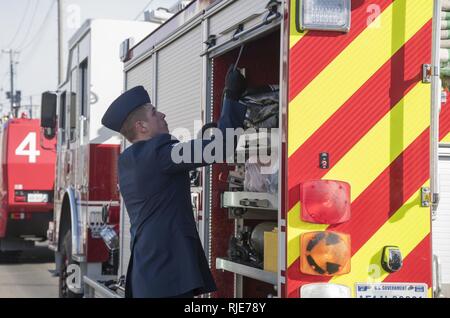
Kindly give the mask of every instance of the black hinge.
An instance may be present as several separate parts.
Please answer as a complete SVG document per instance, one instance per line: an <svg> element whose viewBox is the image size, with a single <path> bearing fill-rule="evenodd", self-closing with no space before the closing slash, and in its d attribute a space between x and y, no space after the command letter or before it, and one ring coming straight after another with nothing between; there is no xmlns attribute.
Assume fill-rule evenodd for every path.
<svg viewBox="0 0 450 318"><path fill-rule="evenodd" d="M216 45L217 39L216 35L210 35L208 38L208 40L204 42L208 47L208 49Z"/></svg>

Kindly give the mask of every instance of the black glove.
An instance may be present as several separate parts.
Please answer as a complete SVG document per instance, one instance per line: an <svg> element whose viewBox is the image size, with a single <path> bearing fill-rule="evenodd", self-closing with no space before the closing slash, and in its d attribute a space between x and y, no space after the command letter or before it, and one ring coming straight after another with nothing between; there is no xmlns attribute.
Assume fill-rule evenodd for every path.
<svg viewBox="0 0 450 318"><path fill-rule="evenodd" d="M239 70L234 70L234 65L231 65L229 69L226 77L225 88L225 93L227 98L233 100L238 101L245 92L247 88L246 78L241 74Z"/></svg>

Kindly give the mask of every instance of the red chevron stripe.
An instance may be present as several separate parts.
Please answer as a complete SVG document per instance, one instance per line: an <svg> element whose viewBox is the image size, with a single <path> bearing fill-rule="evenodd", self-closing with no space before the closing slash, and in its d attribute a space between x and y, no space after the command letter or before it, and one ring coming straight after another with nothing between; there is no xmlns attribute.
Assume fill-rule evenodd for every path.
<svg viewBox="0 0 450 318"><path fill-rule="evenodd" d="M329 170L318 169L319 152L330 152L330 169L334 166L347 152L421 80L421 65L430 61L429 53L422 48L428 46L431 40L431 20L412 38L375 74L326 122L288 159L288 177L289 198L288 211L298 202L297 184L302 181L322 178Z"/></svg>
<svg viewBox="0 0 450 318"><path fill-rule="evenodd" d="M287 294L289 298L296 298L300 297L300 290L301 286L312 283L322 283L330 281L330 277L322 276L317 276L307 275L300 273L300 259L297 259L289 268L288 270L289 284L287 284Z"/></svg>
<svg viewBox="0 0 450 318"><path fill-rule="evenodd" d="M352 23L350 32L346 34L332 32L314 31L310 31L291 49L290 56L290 85L289 100L292 100L320 73L362 32L366 29L371 17L373 13L371 6L379 6L380 12L384 11L392 2L392 0L372 0L370 1L362 0L352 1Z"/></svg>
<svg viewBox="0 0 450 318"><path fill-rule="evenodd" d="M442 109L440 115L440 130L439 135L440 140L441 140L447 136L450 132L450 96L447 97L447 102L446 104L442 106Z"/></svg>
<svg viewBox="0 0 450 318"><path fill-rule="evenodd" d="M404 260L402 271L388 275L384 282L402 282L421 283L425 283L431 288L431 262L430 257L431 239L429 234ZM306 284L324 282L329 282L329 277L312 276L295 273L290 278L301 282L302 283L297 285L289 284L288 287L288 297L293 298L299 297L299 291L301 287ZM293 265L294 268L299 268L299 261L296 261Z"/></svg>
<svg viewBox="0 0 450 318"><path fill-rule="evenodd" d="M431 250L431 238L430 234L423 239L421 243L417 245L414 249L404 260L402 269L398 272L394 273L388 275L384 282L401 282L422 283L426 283L431 288L432 271Z"/></svg>
<svg viewBox="0 0 450 318"><path fill-rule="evenodd" d="M349 233L352 239L352 256L356 253L364 244L405 202L428 179L429 139L429 129L426 129L378 178L363 192L359 198L352 203L352 217L349 222L336 226L329 227L332 230ZM298 297L300 287L305 284L317 282L325 282L330 281L328 277L304 275L299 272L299 258L287 269L289 282L287 292L290 297ZM445 137L450 131L450 106L450 101L444 106L440 118L441 123L440 130L440 138ZM422 254L428 253L425 247L422 242L418 251ZM386 193L390 193L390 201L384 199ZM430 278L429 274L426 281L419 277L417 281L427 282ZM413 253L411 259L418 258ZM397 281L407 281L401 279L397 276ZM405 270L405 275L412 272ZM425 249L424 253L420 252Z"/></svg>
<svg viewBox="0 0 450 318"><path fill-rule="evenodd" d="M331 226L327 229L350 234L351 238L352 252L353 256L367 241L404 203L429 177L428 165L429 151L429 129L426 129L417 140L406 149L404 153L400 156L363 192L359 198L352 203L352 217L348 222L335 226ZM290 281L289 288L293 290L297 289L303 285L311 282L310 279L319 279L329 281L327 277L312 278L307 275L299 274L298 260L288 268L288 273Z"/></svg>
<svg viewBox="0 0 450 318"><path fill-rule="evenodd" d="M385 169L381 175L369 186L365 190L351 205L352 215L350 221L336 226L332 226L328 229L351 234L352 254L355 254L379 229L429 178L429 129L426 129L389 167Z"/></svg>

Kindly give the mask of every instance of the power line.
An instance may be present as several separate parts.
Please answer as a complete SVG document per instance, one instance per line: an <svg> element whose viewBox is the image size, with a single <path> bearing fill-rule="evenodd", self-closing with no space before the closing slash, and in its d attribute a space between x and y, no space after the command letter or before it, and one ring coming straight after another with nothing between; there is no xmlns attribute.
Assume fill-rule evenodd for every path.
<svg viewBox="0 0 450 318"><path fill-rule="evenodd" d="M20 30L21 30L26 17L31 6L30 6L32 2L29 0L24 14L17 30L14 36L7 47L10 47L15 41ZM39 0L35 0L34 2L35 6L34 8L32 17L31 22L21 44L22 46L25 41L26 40L34 20L35 15L36 13ZM3 86L4 78L0 84L1 86L2 84ZM0 56L0 62L1 60L1 54Z"/></svg>
<svg viewBox="0 0 450 318"><path fill-rule="evenodd" d="M39 0L35 0L34 2L35 4L31 19L29 20L31 21L28 26L28 28L22 41L17 47L19 48L18 50L22 50L20 48L26 43L27 40L29 36L32 26L33 26L37 10L39 4Z"/></svg>
<svg viewBox="0 0 450 318"><path fill-rule="evenodd" d="M34 35L29 41L29 42L22 46L21 45L21 50L26 50L30 48L31 48L30 52L33 52L34 45L41 39L48 24L51 12L56 2L56 0L52 0L52 1L43 21L41 23ZM29 30L30 30L33 24L33 23L34 22L30 23ZM23 44L28 37L29 36L27 36L21 44ZM38 96L38 94L34 95L30 95L27 97L34 96ZM4 80L4 78L0 84L3 85ZM35 15L34 13L33 18L33 20ZM28 53L27 56L28 58Z"/></svg>
<svg viewBox="0 0 450 318"><path fill-rule="evenodd" d="M154 1L155 0L151 0L144 8L134 19L134 20L138 20L138 19L147 9Z"/></svg>
<svg viewBox="0 0 450 318"><path fill-rule="evenodd" d="M42 36L42 32L47 24L48 24L50 15L54 6L56 2L56 0L53 0L46 15L34 37L24 46L19 49L22 51L23 51L27 49L32 45Z"/></svg>
<svg viewBox="0 0 450 318"><path fill-rule="evenodd" d="M11 46L15 41L18 34L21 29L26 17L28 13L29 7L30 9L31 0L28 0L25 12L24 13L19 25L16 31L16 32L12 38L12 39L9 44L5 46L5 49L10 48Z"/></svg>

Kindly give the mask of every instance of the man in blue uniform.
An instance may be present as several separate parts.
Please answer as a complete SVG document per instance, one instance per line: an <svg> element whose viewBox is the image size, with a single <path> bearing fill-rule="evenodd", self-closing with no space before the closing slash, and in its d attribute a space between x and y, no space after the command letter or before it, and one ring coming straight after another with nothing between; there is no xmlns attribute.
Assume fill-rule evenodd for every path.
<svg viewBox="0 0 450 318"><path fill-rule="evenodd" d="M124 135L132 144L119 158L119 182L120 190L130 218L131 228L131 256L127 274L126 297L143 298L191 297L215 291L216 287L197 232L191 203L189 171L214 162L195 162L195 151L200 148L203 158L203 149L212 141L202 140L195 140L182 145L170 135L164 114L157 111L150 101L149 95L141 85L132 89L123 94L109 107L102 120L103 125ZM245 79L239 71L231 66L226 79L225 98L218 126L224 139L227 129L234 129L242 127L247 107L237 102L247 87ZM172 154L173 147L185 146L191 149L190 159L177 164Z"/></svg>

